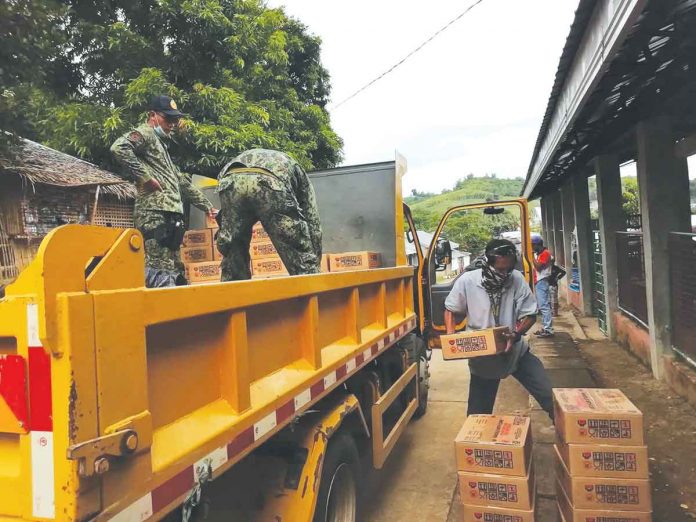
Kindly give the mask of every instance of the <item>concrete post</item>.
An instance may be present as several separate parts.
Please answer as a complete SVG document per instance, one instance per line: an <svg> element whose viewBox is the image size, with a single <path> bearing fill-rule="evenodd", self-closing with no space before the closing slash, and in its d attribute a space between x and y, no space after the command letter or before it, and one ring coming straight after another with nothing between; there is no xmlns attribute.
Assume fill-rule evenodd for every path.
<svg viewBox="0 0 696 522"><path fill-rule="evenodd" d="M587 316L592 315L592 276L594 271L593 262L593 242L591 224L591 212L590 208L587 176L583 173L572 178L572 189L575 215L574 220L577 232L578 249L577 253L582 301L582 313Z"/></svg>
<svg viewBox="0 0 696 522"><path fill-rule="evenodd" d="M565 259L567 274L565 279L566 289L566 298L568 305L572 304L572 297L573 292L570 288L572 265L572 240L573 232L575 227L574 222L574 209L572 187L569 181L561 189L561 201L563 229L563 239L564 243Z"/></svg>
<svg viewBox="0 0 696 522"><path fill-rule="evenodd" d="M542 197L540 200L541 204L542 224L542 237L545 241L548 235L549 227L549 206L550 208L548 197Z"/></svg>
<svg viewBox="0 0 696 522"><path fill-rule="evenodd" d="M652 120L639 123L637 127L637 170L640 193L649 331L651 343L651 365L654 377L659 378L662 372L662 356L671 350L671 301L668 244L669 232L690 232L690 206L688 168L686 159L676 155L674 138L668 121L664 117Z"/></svg>
<svg viewBox="0 0 696 522"><path fill-rule="evenodd" d="M555 206L554 197L554 193L552 193L546 196L545 195L546 205L547 229L546 233L547 235L543 238L544 242L553 254L555 245L554 239L555 221L554 214Z"/></svg>
<svg viewBox="0 0 696 522"><path fill-rule="evenodd" d="M554 249L551 250L556 260L556 264L566 268L566 253L560 251L565 249L564 239L562 203L562 195L560 190L557 190L553 195L553 204L554 226L553 234L554 240Z"/></svg>
<svg viewBox="0 0 696 522"><path fill-rule="evenodd" d="M616 340L616 330L614 322L614 315L618 310L618 281L616 231L625 229L624 219L621 202L622 198L622 191L618 158L613 155L601 155L594 159L597 187L603 267L607 332L609 339Z"/></svg>

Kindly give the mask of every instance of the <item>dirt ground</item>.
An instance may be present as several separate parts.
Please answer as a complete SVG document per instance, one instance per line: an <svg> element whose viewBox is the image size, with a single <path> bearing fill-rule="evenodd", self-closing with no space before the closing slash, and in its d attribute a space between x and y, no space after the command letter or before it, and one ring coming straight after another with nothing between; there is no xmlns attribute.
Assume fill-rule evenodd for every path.
<svg viewBox="0 0 696 522"><path fill-rule="evenodd" d="M533 350L543 361L555 387L619 387L644 412L653 491L653 522L682 522L696 519L696 410L672 392L664 383L657 381L639 361L617 344L607 341L591 319L578 319L566 310L556 321L557 335L552 339L534 339ZM443 361L439 352L434 352L431 364L431 384L429 410L425 417L412 423L394 450L383 470L365 476L366 504L362 519L369 522L426 521L459 522L461 515L452 442L465 418L469 378L467 363L460 361ZM518 383L511 378L502 382L496 412L531 414L535 446L534 457L537 473L537 522L554 522L558 521L553 473L548 472L552 465L553 435L539 431L550 424L549 419Z"/></svg>

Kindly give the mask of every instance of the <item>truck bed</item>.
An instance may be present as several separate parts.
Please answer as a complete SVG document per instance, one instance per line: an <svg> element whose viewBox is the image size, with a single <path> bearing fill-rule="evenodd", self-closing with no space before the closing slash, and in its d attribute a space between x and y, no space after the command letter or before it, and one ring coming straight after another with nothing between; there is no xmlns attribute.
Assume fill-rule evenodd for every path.
<svg viewBox="0 0 696 522"><path fill-rule="evenodd" d="M165 289L144 289L142 278L143 254L141 237L136 231L70 225L54 230L44 241L34 262L6 292L0 306L0 369L23 394L0 400L0 470L0 520L47 518L66 520L157 520L189 496L196 484L220 474L273 435L416 327L413 300L413 268L401 266L358 272L334 273ZM109 470L99 474L79 467L91 464L106 444L127 432L137 434L137 450L112 460ZM14 364L19 370L7 373L7 364Z"/></svg>

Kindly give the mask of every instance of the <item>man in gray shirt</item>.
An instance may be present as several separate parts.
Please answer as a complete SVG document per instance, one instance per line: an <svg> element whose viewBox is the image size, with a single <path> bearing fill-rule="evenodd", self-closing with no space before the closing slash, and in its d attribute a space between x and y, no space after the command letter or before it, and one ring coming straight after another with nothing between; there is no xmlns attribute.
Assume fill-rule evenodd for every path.
<svg viewBox="0 0 696 522"><path fill-rule="evenodd" d="M500 381L511 374L529 391L553 420L552 386L541 361L530 352L528 344L523 337L536 321L537 303L522 273L514 269L517 257L517 252L513 243L507 240L495 239L486 245L486 260L483 267L463 274L455 283L445 302L445 321L448 334L455 333L455 314L467 316L467 330L476 330L504 326L510 327L506 351L495 355L468 359L471 374L467 415L492 413Z"/></svg>

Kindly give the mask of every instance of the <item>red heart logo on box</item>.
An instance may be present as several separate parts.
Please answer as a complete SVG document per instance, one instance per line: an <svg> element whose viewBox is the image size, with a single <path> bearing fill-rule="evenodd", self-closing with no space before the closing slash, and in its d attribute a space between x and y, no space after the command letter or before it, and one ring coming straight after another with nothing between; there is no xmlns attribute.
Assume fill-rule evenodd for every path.
<svg viewBox="0 0 696 522"><path fill-rule="evenodd" d="M593 491L593 485L589 484L585 485L585 489L588 493L589 492Z"/></svg>
<svg viewBox="0 0 696 522"><path fill-rule="evenodd" d="M465 449L465 453L468 455L472 455L473 454L473 450L471 449Z"/></svg>
<svg viewBox="0 0 696 522"><path fill-rule="evenodd" d="M581 419L577 421L578 425L584 427L586 424L586 420L582 419Z"/></svg>
<svg viewBox="0 0 696 522"><path fill-rule="evenodd" d="M449 339L449 343L452 347L453 346L456 344L456 341L452 339L450 341Z"/></svg>
<svg viewBox="0 0 696 522"><path fill-rule="evenodd" d="M475 489L477 485L477 483L475 482L469 482L469 487L473 489Z"/></svg>
<svg viewBox="0 0 696 522"><path fill-rule="evenodd" d="M582 454L583 458L587 459L591 458L592 455L591 452L583 452Z"/></svg>

